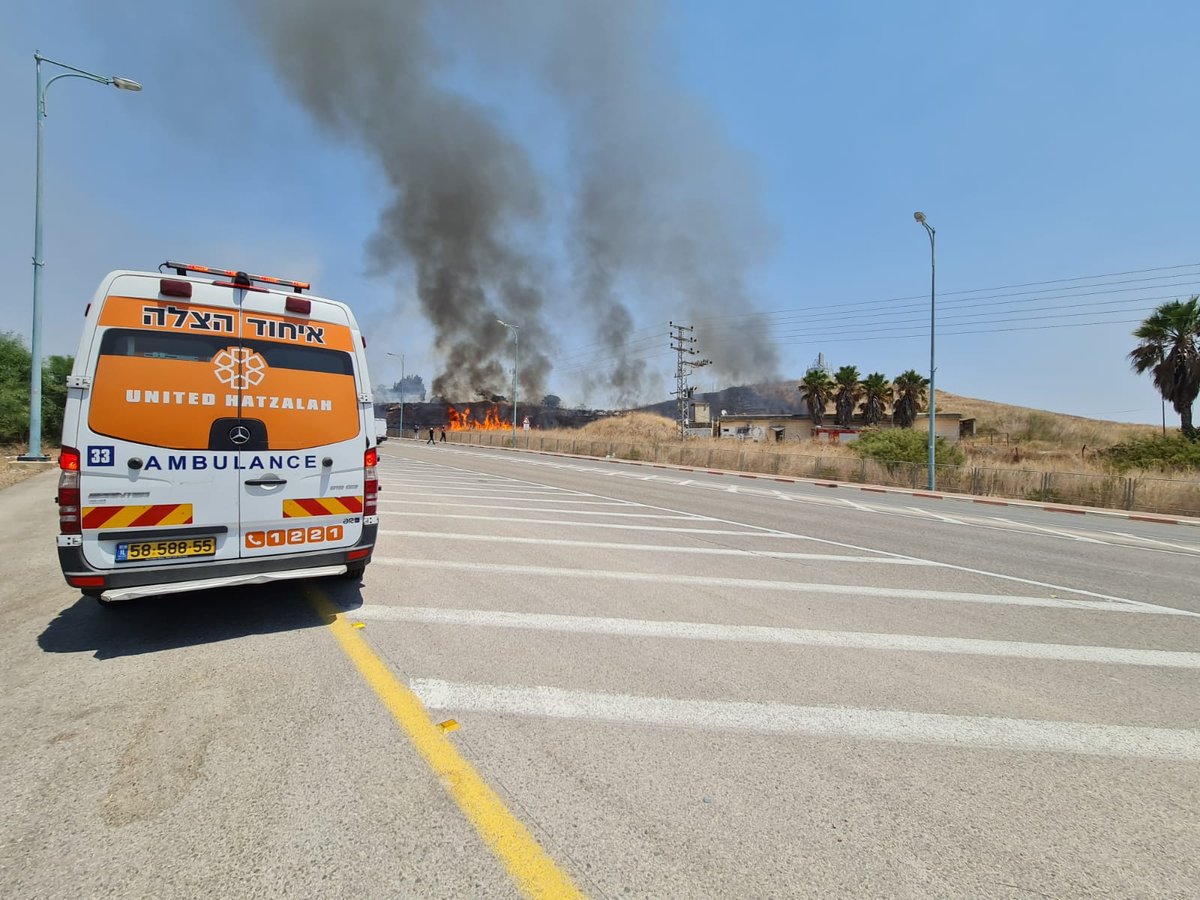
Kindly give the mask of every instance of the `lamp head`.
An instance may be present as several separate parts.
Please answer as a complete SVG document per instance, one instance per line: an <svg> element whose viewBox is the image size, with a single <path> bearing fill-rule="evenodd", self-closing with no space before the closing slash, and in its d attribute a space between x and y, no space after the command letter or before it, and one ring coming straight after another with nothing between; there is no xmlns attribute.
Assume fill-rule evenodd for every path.
<svg viewBox="0 0 1200 900"><path fill-rule="evenodd" d="M919 223L925 224L926 218L924 213L920 211L916 211L913 215L915 220Z"/></svg>
<svg viewBox="0 0 1200 900"><path fill-rule="evenodd" d="M113 76L110 80L113 86L121 90L125 90L134 92L138 92L142 90L142 86L139 82L129 79L117 76Z"/></svg>

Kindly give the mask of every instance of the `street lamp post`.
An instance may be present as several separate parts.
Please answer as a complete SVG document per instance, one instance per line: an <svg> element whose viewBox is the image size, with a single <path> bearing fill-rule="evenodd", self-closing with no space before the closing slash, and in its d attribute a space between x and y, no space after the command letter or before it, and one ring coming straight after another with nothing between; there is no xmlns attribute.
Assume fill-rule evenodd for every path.
<svg viewBox="0 0 1200 900"><path fill-rule="evenodd" d="M507 323L497 318L498 323L507 328L512 330L514 337L514 363L513 386L513 427L512 446L516 449L517 441L517 391L519 367L519 325Z"/></svg>
<svg viewBox="0 0 1200 900"><path fill-rule="evenodd" d="M21 461L43 462L49 459L42 453L41 416L42 384L41 357L41 272L45 264L42 256L43 134L43 123L46 116L46 94L50 85L62 78L77 77L116 87L121 90L141 91L139 82L116 76L102 76L49 59L35 52L37 92L36 125L35 206L33 273L33 319L31 337L31 361L29 442L26 454L17 458ZM42 62L68 70L43 82Z"/></svg>
<svg viewBox="0 0 1200 900"><path fill-rule="evenodd" d="M401 361L401 374L400 405L399 428L401 441L405 437L404 422L404 402L405 358L404 354L399 354L388 352L387 355L394 357L398 357Z"/></svg>
<svg viewBox="0 0 1200 900"><path fill-rule="evenodd" d="M935 349L936 313L936 263L935 242L936 229L928 223L924 212L918 211L914 213L915 220L921 224L928 233L931 251L931 306L929 404L928 478L928 490L935 491L935 439L936 407L935 384L936 362Z"/></svg>

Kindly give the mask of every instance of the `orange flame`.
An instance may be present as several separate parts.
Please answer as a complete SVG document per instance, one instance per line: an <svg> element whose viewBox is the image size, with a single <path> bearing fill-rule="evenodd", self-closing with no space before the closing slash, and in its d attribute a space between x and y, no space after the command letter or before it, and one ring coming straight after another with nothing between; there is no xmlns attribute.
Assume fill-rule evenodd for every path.
<svg viewBox="0 0 1200 900"><path fill-rule="evenodd" d="M512 423L501 418L498 406L492 405L483 412L482 419L473 414L470 407L464 407L460 412L455 406L449 406L447 410L447 430L454 431L481 430L508 430L512 428Z"/></svg>

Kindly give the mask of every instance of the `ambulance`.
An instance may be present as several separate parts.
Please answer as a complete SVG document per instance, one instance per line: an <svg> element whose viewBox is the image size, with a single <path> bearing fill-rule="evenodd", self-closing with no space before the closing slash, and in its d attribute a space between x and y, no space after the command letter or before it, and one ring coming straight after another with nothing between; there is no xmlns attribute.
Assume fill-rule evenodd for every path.
<svg viewBox="0 0 1200 900"><path fill-rule="evenodd" d="M186 591L330 576L360 577L370 560L377 533L377 449L364 339L350 309L342 303L305 294L308 283L168 261L157 272L117 271L106 275L85 314L85 326L67 387L58 494L60 563L67 583L104 604Z"/></svg>

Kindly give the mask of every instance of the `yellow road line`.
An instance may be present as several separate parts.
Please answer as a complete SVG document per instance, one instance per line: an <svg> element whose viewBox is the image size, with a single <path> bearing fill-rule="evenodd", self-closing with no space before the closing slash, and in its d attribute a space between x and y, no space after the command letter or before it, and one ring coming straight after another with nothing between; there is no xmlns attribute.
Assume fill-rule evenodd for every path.
<svg viewBox="0 0 1200 900"><path fill-rule="evenodd" d="M406 733L415 747L487 845L500 860L523 893L532 898L583 898L568 874L558 867L521 821L508 808L496 793L460 754L443 729L434 723L417 697L399 680L319 588L310 585L306 589L306 597L327 622L331 632L367 682Z"/></svg>

